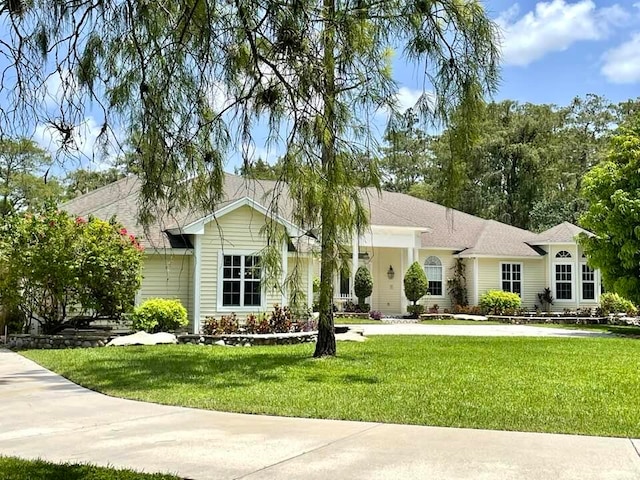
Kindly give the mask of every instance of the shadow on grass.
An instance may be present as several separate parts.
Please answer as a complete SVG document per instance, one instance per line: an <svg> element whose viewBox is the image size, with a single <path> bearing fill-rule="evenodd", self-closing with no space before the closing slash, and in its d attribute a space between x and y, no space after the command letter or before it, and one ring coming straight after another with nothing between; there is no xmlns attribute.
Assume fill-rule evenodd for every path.
<svg viewBox="0 0 640 480"><path fill-rule="evenodd" d="M140 392L157 391L194 386L200 387L205 386L211 390L243 387L261 382L286 382L286 371L298 365L307 363L310 368L314 368L310 353L298 350L285 352L236 352L232 349L215 351L197 347L193 348L176 346L158 346L156 347L128 347L124 350L101 351L98 358L89 357L74 363L67 368L56 369L55 360L43 359L45 365L49 365L65 376L90 388L99 390L110 389L132 389Z"/></svg>
<svg viewBox="0 0 640 480"><path fill-rule="evenodd" d="M31 461L8 457L0 457L1 478L5 480L126 480L186 480L172 475L156 474L145 474L127 470L111 469L81 464L56 464L37 460Z"/></svg>

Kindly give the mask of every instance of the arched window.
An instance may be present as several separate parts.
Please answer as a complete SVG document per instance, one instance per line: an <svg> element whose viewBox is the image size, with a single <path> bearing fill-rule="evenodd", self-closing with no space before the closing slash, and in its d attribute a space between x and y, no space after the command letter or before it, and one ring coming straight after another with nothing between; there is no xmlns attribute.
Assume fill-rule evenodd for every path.
<svg viewBox="0 0 640 480"><path fill-rule="evenodd" d="M555 257L558 258L571 258L572 256L568 251L562 250L557 253Z"/></svg>
<svg viewBox="0 0 640 480"><path fill-rule="evenodd" d="M443 296L443 269L441 260L435 256L428 256L424 263L424 268L428 281L428 290L430 295L435 296Z"/></svg>

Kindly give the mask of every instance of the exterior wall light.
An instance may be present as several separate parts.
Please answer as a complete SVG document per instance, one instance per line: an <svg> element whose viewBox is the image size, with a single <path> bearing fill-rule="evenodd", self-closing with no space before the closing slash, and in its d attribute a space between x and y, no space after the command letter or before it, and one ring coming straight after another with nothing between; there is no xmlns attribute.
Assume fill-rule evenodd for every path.
<svg viewBox="0 0 640 480"><path fill-rule="evenodd" d="M390 266L387 272L387 276L389 279L393 279L395 275L395 273L393 268L390 264Z"/></svg>

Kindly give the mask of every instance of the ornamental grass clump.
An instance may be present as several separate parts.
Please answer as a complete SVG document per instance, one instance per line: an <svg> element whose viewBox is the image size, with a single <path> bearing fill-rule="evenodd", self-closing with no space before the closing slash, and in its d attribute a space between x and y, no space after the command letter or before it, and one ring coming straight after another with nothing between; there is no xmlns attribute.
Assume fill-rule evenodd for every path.
<svg viewBox="0 0 640 480"><path fill-rule="evenodd" d="M135 330L143 330L150 333L174 331L188 324L187 311L180 301L160 298L153 298L147 300L134 309L132 316L132 325Z"/></svg>
<svg viewBox="0 0 640 480"><path fill-rule="evenodd" d="M637 315L637 309L632 302L616 293L610 292L601 294L600 299L600 310L604 316L614 313L624 313L631 316Z"/></svg>

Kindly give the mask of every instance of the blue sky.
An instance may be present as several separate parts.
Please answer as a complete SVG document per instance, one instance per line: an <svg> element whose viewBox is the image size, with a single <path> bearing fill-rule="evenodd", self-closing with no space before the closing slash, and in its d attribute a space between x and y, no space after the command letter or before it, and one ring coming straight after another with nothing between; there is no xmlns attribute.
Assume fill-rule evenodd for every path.
<svg viewBox="0 0 640 480"><path fill-rule="evenodd" d="M613 102L640 97L640 0L599 1L591 0L559 0L539 1L525 0L515 3L504 0L486 0L485 5L490 17L496 20L502 32L502 81L495 100L513 99L521 102L567 104L575 97L591 93L603 95ZM401 107L408 108L414 104L422 92L422 83L414 66L403 64L398 58L394 72L399 84L398 100ZM87 112L78 140L80 163L91 168L104 168L102 161L91 161L95 138L100 128L100 119L94 119L91 112ZM58 145L44 125L34 125L34 139L54 153ZM272 150L268 151L259 145L247 147L257 156L273 161L283 152ZM226 170L232 171L238 159L231 158Z"/></svg>
<svg viewBox="0 0 640 480"><path fill-rule="evenodd" d="M485 2L485 7L490 16L498 22L502 31L502 81L495 100L513 99L521 102L567 104L575 97L591 93L601 94L616 102L640 96L640 0L626 1L563 0L537 1L526 0L516 3L504 0L490 0ZM401 93L409 101L420 87L412 69L397 63L396 74L406 88Z"/></svg>

